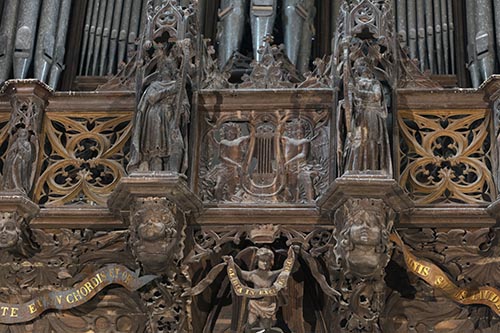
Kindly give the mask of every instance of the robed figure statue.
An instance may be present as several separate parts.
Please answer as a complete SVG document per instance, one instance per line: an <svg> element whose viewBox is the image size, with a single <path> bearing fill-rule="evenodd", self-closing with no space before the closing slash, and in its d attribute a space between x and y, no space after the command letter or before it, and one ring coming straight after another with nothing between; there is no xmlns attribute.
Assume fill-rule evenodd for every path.
<svg viewBox="0 0 500 333"><path fill-rule="evenodd" d="M173 45L169 52L164 51L158 56L157 71L151 75L156 76L155 80L146 88L138 104L135 119L134 129L131 143L130 160L127 168L129 172L136 171L167 171L185 173L187 166L187 125L189 121L190 105L186 89L187 63L190 57L189 52L190 44L188 38Z"/></svg>

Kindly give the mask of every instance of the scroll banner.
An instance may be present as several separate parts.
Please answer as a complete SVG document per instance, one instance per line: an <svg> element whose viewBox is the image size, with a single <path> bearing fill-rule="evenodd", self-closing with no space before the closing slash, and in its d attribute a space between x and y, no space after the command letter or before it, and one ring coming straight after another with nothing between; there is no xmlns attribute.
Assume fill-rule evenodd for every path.
<svg viewBox="0 0 500 333"><path fill-rule="evenodd" d="M422 279L434 288L441 291L445 295L456 302L463 305L480 304L488 306L493 311L500 316L500 290L487 286L483 286L475 289L458 287L454 283L438 266L426 260L418 258L412 254L404 244L399 235L393 233L389 238L400 247L403 253L407 269Z"/></svg>
<svg viewBox="0 0 500 333"><path fill-rule="evenodd" d="M64 310L73 308L83 304L92 299L98 293L106 287L112 284L117 284L122 286L131 291L135 291L155 279L157 276L149 275L141 277L122 265L112 264L100 269L93 274L74 286L72 289L61 291L45 291L33 299L26 303L18 304L0 303L0 324L13 324L27 322L36 318L46 311L50 309Z"/></svg>
<svg viewBox="0 0 500 333"><path fill-rule="evenodd" d="M277 296L279 291L285 288L287 284L289 277L294 265L295 261L295 252L290 248L287 259L285 260L283 268L276 280L271 287L267 288L262 288L256 289L248 287L241 283L238 277L233 261L228 262L227 271L228 276L231 283L234 291L237 296L241 296L246 297L252 299L256 299L268 296Z"/></svg>

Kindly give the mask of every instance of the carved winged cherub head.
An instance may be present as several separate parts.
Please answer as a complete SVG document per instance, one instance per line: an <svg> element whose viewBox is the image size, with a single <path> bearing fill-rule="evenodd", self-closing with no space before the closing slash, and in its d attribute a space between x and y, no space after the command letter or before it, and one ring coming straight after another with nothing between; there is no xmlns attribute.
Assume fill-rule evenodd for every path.
<svg viewBox="0 0 500 333"><path fill-rule="evenodd" d="M38 250L38 246L33 239L31 232L24 218L16 212L0 212L0 250L8 250L12 253L27 257L33 254Z"/></svg>
<svg viewBox="0 0 500 333"><path fill-rule="evenodd" d="M140 201L138 209L134 215L132 226L130 243L138 261L144 266L147 271L154 273L158 273L168 267L176 257L177 253L174 248L177 246L177 226L175 218L168 206L167 201L159 198L146 198Z"/></svg>
<svg viewBox="0 0 500 333"><path fill-rule="evenodd" d="M350 274L364 278L375 277L381 274L389 259L388 250L388 245L389 233L392 223L388 220L387 208L381 200L367 199L350 199L344 206L340 213L336 216L339 229L337 236L337 243L335 250L338 261L344 262L345 268Z"/></svg>

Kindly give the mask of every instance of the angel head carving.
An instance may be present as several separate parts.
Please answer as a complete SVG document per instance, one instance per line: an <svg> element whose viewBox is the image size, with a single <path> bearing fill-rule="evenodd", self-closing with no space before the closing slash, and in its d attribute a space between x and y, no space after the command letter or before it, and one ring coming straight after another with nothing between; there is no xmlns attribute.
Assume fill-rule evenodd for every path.
<svg viewBox="0 0 500 333"><path fill-rule="evenodd" d="M170 209L167 201L162 198L144 198L138 204L138 208L133 216L133 220L131 224L131 232L130 243L138 261L149 271L154 272L158 272L170 265L172 260L175 259L177 252L174 248L177 246L177 224L174 215Z"/></svg>
<svg viewBox="0 0 500 333"><path fill-rule="evenodd" d="M335 252L337 256L337 260L344 263L344 267L349 273L359 277L365 278L374 277L380 274L387 263L389 258L388 254L389 234L392 222L388 220L388 209L381 200L367 199L350 199L339 211L336 215L336 222L338 227L337 240L338 242L335 248Z"/></svg>
<svg viewBox="0 0 500 333"><path fill-rule="evenodd" d="M0 212L0 250L8 250L13 253L18 254L22 256L27 257L33 254L37 251L38 247L34 240L28 225L23 217L16 212Z"/></svg>

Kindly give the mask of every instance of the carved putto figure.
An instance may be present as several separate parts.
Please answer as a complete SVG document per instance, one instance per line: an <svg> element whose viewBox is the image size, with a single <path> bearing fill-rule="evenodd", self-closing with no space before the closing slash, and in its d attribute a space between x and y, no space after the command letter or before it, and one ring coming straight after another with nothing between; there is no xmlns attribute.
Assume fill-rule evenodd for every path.
<svg viewBox="0 0 500 333"><path fill-rule="evenodd" d="M353 95L352 108L352 115L346 115L346 121L350 120L350 124L345 124L348 128L347 133L345 154L345 173L355 172L380 171L386 174L390 174L392 172L388 134L386 120L388 115L386 102L384 97L381 83L375 78L373 69L366 58L358 58L354 64L354 71L352 81L348 84Z"/></svg>
<svg viewBox="0 0 500 333"><path fill-rule="evenodd" d="M253 284L253 289L248 293L253 293L255 297L250 298L248 302L248 315L245 327L245 333L256 332L282 332L279 328L273 327L276 322L276 317L279 307L279 301L278 292L282 289L286 288L286 283L289 275L294 263L294 252L298 248L290 247L287 260L285 262L284 267L278 270L272 270L274 263L274 254L269 248L259 248L256 253L257 261L257 269L250 271L242 270L238 265L234 263L233 258L229 256L223 258L228 264L228 274L233 286L233 290L238 294L239 292L235 289L240 288L240 283L232 271L234 269L242 279Z"/></svg>
<svg viewBox="0 0 500 333"><path fill-rule="evenodd" d="M156 52L165 52L159 56L156 78L145 90L138 104L135 118L134 131L131 144L131 157L128 167L128 171L167 171L183 173L187 170L187 156L186 152L187 140L187 125L189 121L190 105L186 90L186 69L191 45L190 40L186 39L173 45L170 50L165 50L161 47ZM179 59L183 60L179 66Z"/></svg>
<svg viewBox="0 0 500 333"><path fill-rule="evenodd" d="M287 195L289 199L295 202L299 202L301 198L301 191L303 191L304 201L309 202L314 200L315 194L312 182L312 177L314 173L312 166L308 164L307 160L309 155L310 144L314 138L305 137L305 131L304 124L300 119L295 119L285 125L285 132L281 138L283 147L285 172L287 176Z"/></svg>
<svg viewBox="0 0 500 333"><path fill-rule="evenodd" d="M220 130L221 138L219 145L219 155L221 162L210 173L215 175L216 180L215 193L216 200L226 200L230 201L232 196L236 193L236 188L239 183L243 160L245 156L246 145L248 144L249 136L241 136L241 126L237 123L229 122L223 124Z"/></svg>
<svg viewBox="0 0 500 333"><path fill-rule="evenodd" d="M5 168L3 182L3 188L7 190L17 190L27 195L31 190L34 180L36 167L37 151L37 146L38 148L36 137L27 129L23 127L19 127L15 131L11 139L11 143L7 151L5 164Z"/></svg>

